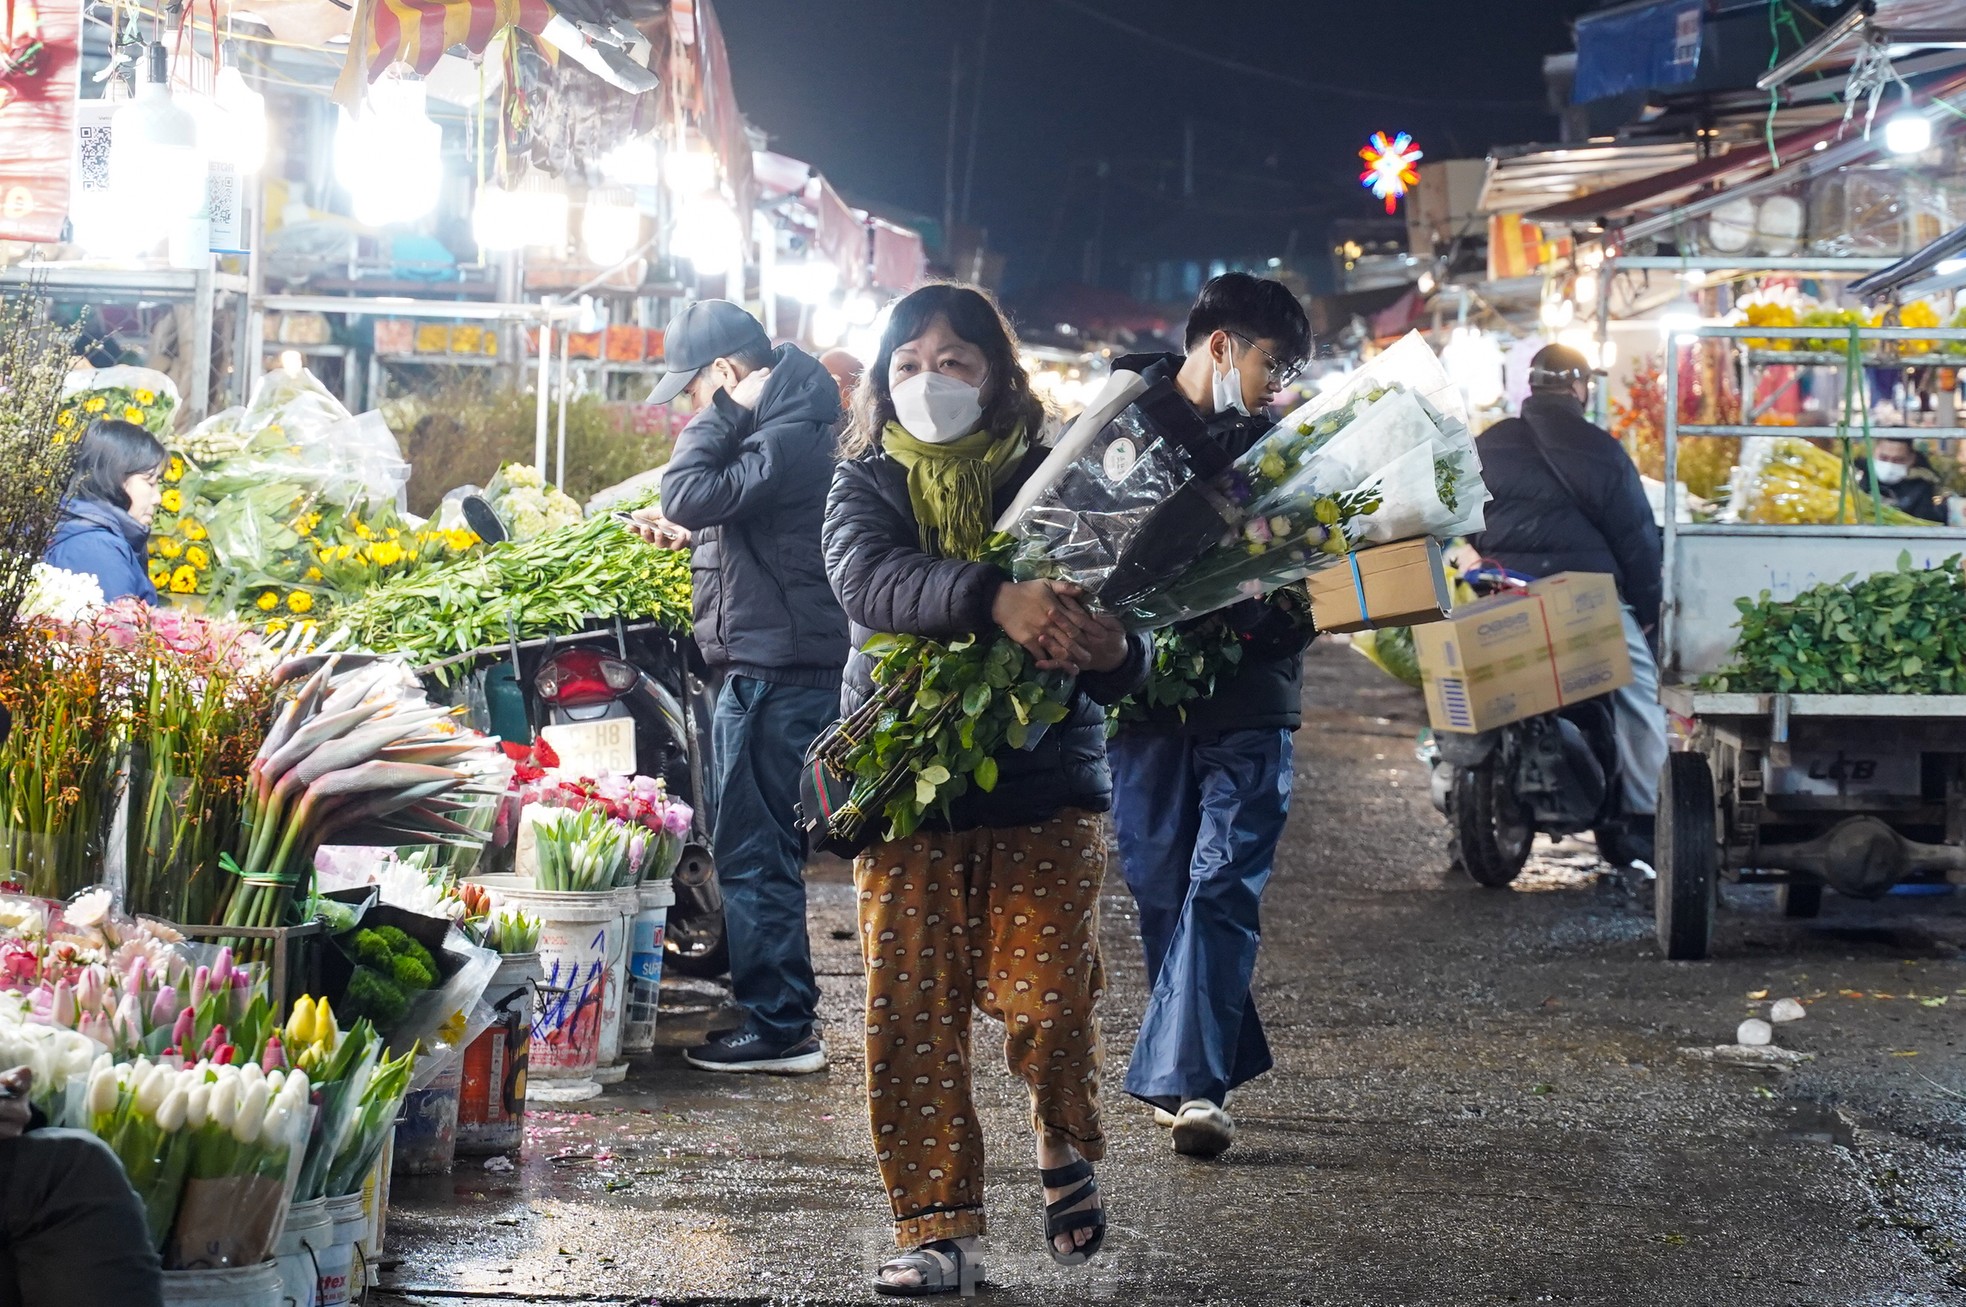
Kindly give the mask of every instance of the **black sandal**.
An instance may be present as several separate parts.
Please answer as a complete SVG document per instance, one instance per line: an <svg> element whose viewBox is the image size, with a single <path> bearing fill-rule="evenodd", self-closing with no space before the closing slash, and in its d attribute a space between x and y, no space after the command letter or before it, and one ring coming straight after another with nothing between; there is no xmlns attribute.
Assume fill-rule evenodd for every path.
<svg viewBox="0 0 1966 1307"><path fill-rule="evenodd" d="M921 1297L963 1293L966 1285L980 1286L983 1282L983 1267L980 1260L971 1261L956 1240L934 1240L882 1262L873 1279L876 1294L892 1297ZM922 1282L915 1285L897 1284L883 1278L881 1273L891 1268L918 1271Z"/></svg>
<svg viewBox="0 0 1966 1307"><path fill-rule="evenodd" d="M1041 1170L1041 1182L1046 1188L1055 1189L1084 1181L1065 1197L1046 1205L1046 1247L1055 1263L1070 1267L1084 1265L1101 1249L1107 1228L1107 1219L1103 1205L1074 1211L1077 1206L1100 1195L1092 1164L1083 1158L1062 1167ZM1092 1237L1069 1254L1061 1252L1054 1240L1063 1235L1073 1235L1082 1230L1092 1230Z"/></svg>

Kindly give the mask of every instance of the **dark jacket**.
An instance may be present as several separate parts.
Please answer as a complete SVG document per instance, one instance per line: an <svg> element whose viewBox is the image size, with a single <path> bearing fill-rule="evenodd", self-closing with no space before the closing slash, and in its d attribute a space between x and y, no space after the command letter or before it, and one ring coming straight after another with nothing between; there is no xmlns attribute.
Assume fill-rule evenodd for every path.
<svg viewBox="0 0 1966 1307"><path fill-rule="evenodd" d="M684 427L661 482L662 515L694 533L691 559L695 637L707 663L730 672L778 683L827 688L836 683L848 650L846 620L828 583L819 550L821 526L834 465L839 404L837 385L816 359L790 344L777 348L756 411L745 410L723 392Z"/></svg>
<svg viewBox="0 0 1966 1307"><path fill-rule="evenodd" d="M96 577L108 603L132 596L155 606L159 595L149 576L145 561L149 531L120 507L94 499L71 499L66 502L43 560L51 566Z"/></svg>
<svg viewBox="0 0 1966 1307"><path fill-rule="evenodd" d="M854 650L845 669L841 712L849 715L873 693L872 658L859 650L875 633L913 634L943 640L974 632L994 632L992 609L997 592L1011 577L995 566L923 552L907 491L907 473L900 463L878 452L839 464L827 508L824 534L826 571L853 625ZM1105 705L1116 703L1145 683L1149 647L1144 636L1130 636L1127 659L1114 671L1079 676L1067 719L1050 727L1032 748L998 753L999 779L993 792L973 789L953 802L948 823L932 817L927 824L956 830L1007 827L1043 821L1066 807L1101 812L1110 809L1112 783L1105 752ZM1000 514L1048 451L1034 448L1016 473L996 494L995 511Z"/></svg>
<svg viewBox="0 0 1966 1307"><path fill-rule="evenodd" d="M1564 571L1608 573L1616 578L1619 594L1646 628L1658 622L1662 580L1660 534L1637 468L1616 439L1586 419L1580 403L1569 395L1533 394L1523 403L1523 416L1498 422L1478 438L1483 478L1494 498L1486 507L1486 529L1471 542L1484 558L1538 579Z"/></svg>
<svg viewBox="0 0 1966 1307"><path fill-rule="evenodd" d="M1882 486L1879 497L1885 505L1926 521L1941 523L1947 522L1946 495L1936 471L1924 453L1917 452L1909 473L1899 482ZM1867 493L1871 491L1868 462L1859 458L1857 465L1859 487Z"/></svg>
<svg viewBox="0 0 1966 1307"><path fill-rule="evenodd" d="M1235 668L1219 677L1212 695L1183 704L1150 710L1145 718L1128 721L1124 730L1207 736L1226 731L1257 729L1298 729L1301 725L1303 652L1313 636L1272 603L1253 598L1232 606L1222 615L1244 639L1244 655ZM1247 417L1231 410L1204 416L1211 437L1232 457L1240 457L1275 425L1263 414ZM1172 379L1184 363L1183 356L1173 353L1128 355L1115 360L1114 369L1139 373L1148 383Z"/></svg>

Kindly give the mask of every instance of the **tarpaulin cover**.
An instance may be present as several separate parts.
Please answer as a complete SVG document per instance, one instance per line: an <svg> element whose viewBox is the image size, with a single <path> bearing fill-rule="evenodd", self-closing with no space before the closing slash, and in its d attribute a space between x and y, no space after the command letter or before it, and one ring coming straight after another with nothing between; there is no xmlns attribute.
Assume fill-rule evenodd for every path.
<svg viewBox="0 0 1966 1307"><path fill-rule="evenodd" d="M1641 7L1624 7L1576 20L1577 64L1572 101L1580 104L1630 92L1682 85L1692 81L1697 74L1702 48L1702 0L1660 0Z"/></svg>
<svg viewBox="0 0 1966 1307"><path fill-rule="evenodd" d="M17 65L0 83L0 240L51 242L59 240L69 205L71 170L75 152L76 95L80 62L81 5L73 0L53 0L40 6L8 0L0 4L0 66Z"/></svg>

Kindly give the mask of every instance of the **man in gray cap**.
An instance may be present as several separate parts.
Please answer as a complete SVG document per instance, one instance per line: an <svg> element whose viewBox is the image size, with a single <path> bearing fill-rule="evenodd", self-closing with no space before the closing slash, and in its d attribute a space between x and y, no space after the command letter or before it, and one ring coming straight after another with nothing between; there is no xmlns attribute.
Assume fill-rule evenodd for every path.
<svg viewBox="0 0 1966 1307"><path fill-rule="evenodd" d="M837 384L819 362L793 344L773 348L761 324L735 303L712 299L689 304L665 333L666 371L650 398L664 405L687 393L695 407L662 478L660 507L635 514L644 538L669 548L691 547L695 638L707 664L725 673L712 733L721 783L713 839L725 907L734 999L749 1013L744 1027L685 1054L691 1064L707 1070L796 1074L824 1069L827 1055L816 1031L817 988L807 934L802 835L794 822L803 756L817 734L838 716L840 675L848 653L847 622L824 573L819 532L833 471L840 404Z"/></svg>

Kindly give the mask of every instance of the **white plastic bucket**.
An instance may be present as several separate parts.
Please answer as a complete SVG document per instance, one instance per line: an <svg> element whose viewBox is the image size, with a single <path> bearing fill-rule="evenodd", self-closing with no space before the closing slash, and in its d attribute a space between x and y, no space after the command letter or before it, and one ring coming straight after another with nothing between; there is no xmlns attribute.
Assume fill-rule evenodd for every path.
<svg viewBox="0 0 1966 1307"><path fill-rule="evenodd" d="M408 1175L445 1174L452 1170L457 1139L463 1062L461 1055L453 1055L427 1088L411 1092L406 1099L404 1115L396 1128L393 1173Z"/></svg>
<svg viewBox="0 0 1966 1307"><path fill-rule="evenodd" d="M541 976L538 953L503 956L483 999L497 1016L464 1052L458 1113L456 1153L469 1156L518 1152L522 1142L527 1088L529 1047L533 1015L533 988Z"/></svg>
<svg viewBox="0 0 1966 1307"><path fill-rule="evenodd" d="M375 1278L375 1268L380 1264L387 1218L390 1180L394 1166L398 1128L391 1129L385 1140L382 1152L366 1178L358 1195L361 1205L362 1224L356 1236L356 1292L358 1296L366 1291Z"/></svg>
<svg viewBox="0 0 1966 1307"><path fill-rule="evenodd" d="M333 1243L333 1221L327 1210L326 1201L318 1199L292 1205L275 1249L275 1259L283 1285L283 1303L288 1307L318 1307L321 1270L320 1258Z"/></svg>
<svg viewBox="0 0 1966 1307"><path fill-rule="evenodd" d="M535 890L517 877L493 876L478 879L500 903L522 908L541 920L538 956L541 970L528 1053L528 1099L578 1102L601 1092L595 1074L600 1054L611 959L620 958L623 923L616 891L558 892Z"/></svg>
<svg viewBox="0 0 1966 1307"><path fill-rule="evenodd" d="M168 1307L281 1307L284 1292L282 1276L273 1260L255 1266L221 1269L166 1271L162 1273L162 1302ZM77 1255L86 1255L86 1249L77 1249Z"/></svg>
<svg viewBox="0 0 1966 1307"><path fill-rule="evenodd" d="M608 981L604 994L602 1009L602 1024L595 1080L602 1084L618 1083L625 1078L627 1067L622 1058L622 1040L628 965L628 944L633 922L640 909L639 886L630 886L614 890L612 895L617 914L616 930L610 941L607 973Z"/></svg>
<svg viewBox="0 0 1966 1307"><path fill-rule="evenodd" d="M667 911L675 900L673 881L667 877L638 885L639 907L629 929L629 960L623 1020L622 1047L627 1053L647 1053L653 1049L659 1005Z"/></svg>
<svg viewBox="0 0 1966 1307"><path fill-rule="evenodd" d="M363 1289L366 1265L359 1265L358 1242L367 1225L361 1195L358 1193L324 1200L326 1211L332 1222L332 1239L327 1248L316 1253L320 1269L317 1301L319 1307L343 1307L357 1298Z"/></svg>

